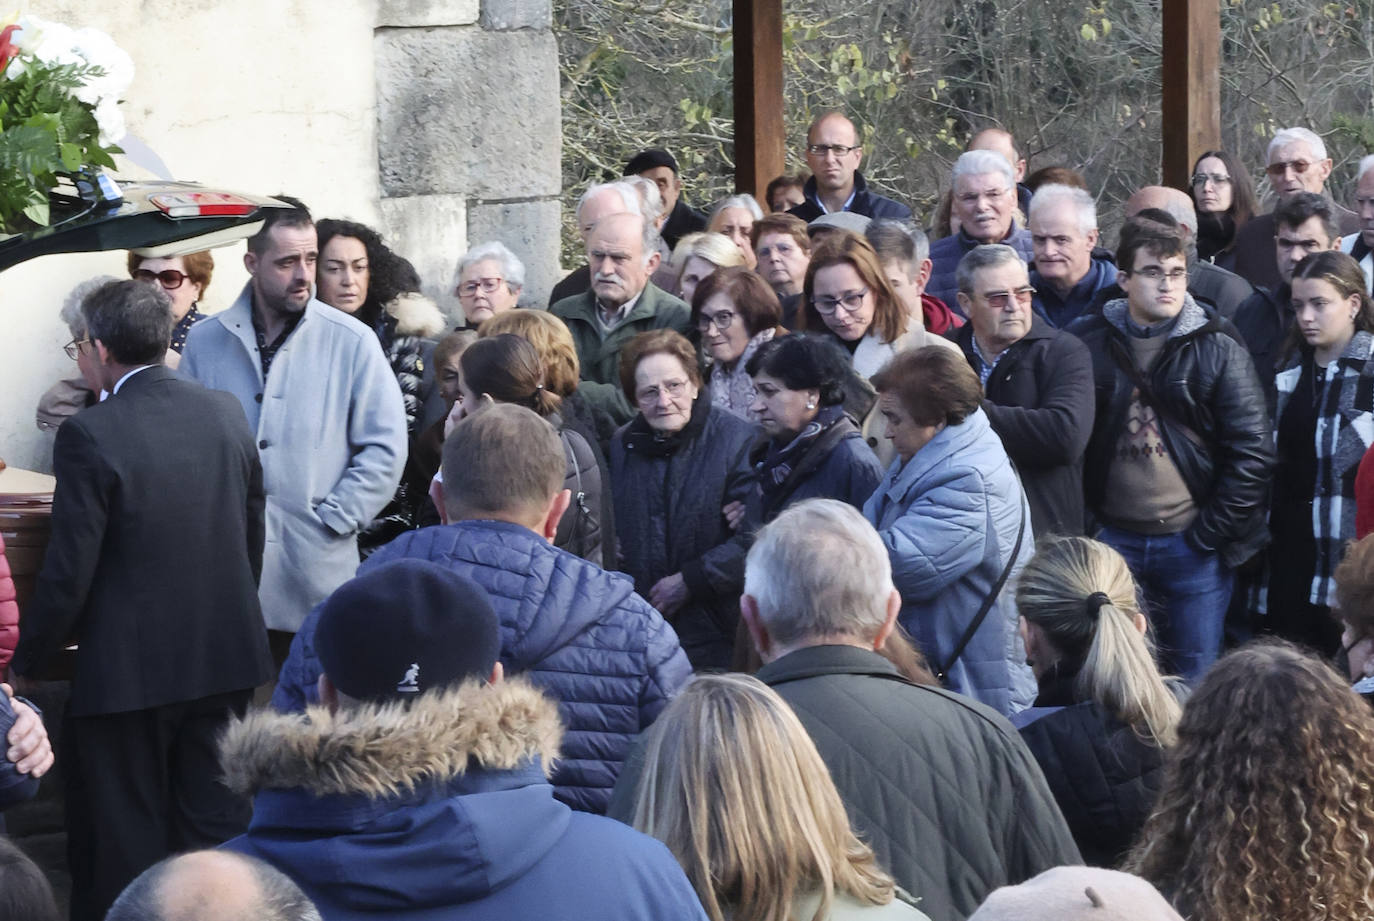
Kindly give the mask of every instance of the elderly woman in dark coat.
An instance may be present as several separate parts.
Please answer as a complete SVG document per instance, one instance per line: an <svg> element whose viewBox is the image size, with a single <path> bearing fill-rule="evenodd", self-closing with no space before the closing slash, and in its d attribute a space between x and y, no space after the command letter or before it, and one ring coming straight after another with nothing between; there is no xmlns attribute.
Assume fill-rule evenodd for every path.
<svg viewBox="0 0 1374 921"><path fill-rule="evenodd" d="M636 589L672 623L694 668L728 666L738 617L738 573L742 568L743 547L734 540L723 510L728 503L745 500L755 483L748 458L758 430L750 423L713 405L704 393L694 349L685 337L669 329L638 334L622 351L620 362L622 388L639 413L611 439L610 461L621 569L634 578Z"/></svg>
<svg viewBox="0 0 1374 921"><path fill-rule="evenodd" d="M744 512L750 531L774 519L787 505L809 498L835 498L861 509L881 481L884 470L851 417L845 412L846 382L854 373L842 348L825 336L796 334L767 342L751 357L746 367L757 393L750 409L767 439L756 446L751 455L758 481Z"/></svg>

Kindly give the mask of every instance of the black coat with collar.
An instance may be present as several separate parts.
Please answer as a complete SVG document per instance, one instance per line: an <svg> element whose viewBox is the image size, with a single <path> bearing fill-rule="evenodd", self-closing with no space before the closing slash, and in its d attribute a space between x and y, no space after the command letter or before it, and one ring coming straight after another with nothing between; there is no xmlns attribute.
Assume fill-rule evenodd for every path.
<svg viewBox="0 0 1374 921"><path fill-rule="evenodd" d="M1033 316L1030 331L1003 353L989 377L982 406L1019 473L1030 505L1034 535L1084 533L1083 459L1093 428L1095 410L1092 355L1076 337L1055 329L1038 316ZM975 372L981 365L973 350L973 324L965 324L954 336Z"/></svg>
<svg viewBox="0 0 1374 921"><path fill-rule="evenodd" d="M1147 379L1155 398L1161 436L1199 510L1197 517L1184 533L1191 546L1218 554L1231 568L1248 560L1268 543L1266 498L1274 461L1272 430L1263 393L1250 356L1230 323L1187 297L1177 323ZM1085 498L1090 511L1101 502L1121 432L1127 423L1134 383L1127 369L1135 364L1124 327L1126 300L1108 302L1099 314L1082 317L1069 328L1093 354L1097 415L1084 463Z"/></svg>
<svg viewBox="0 0 1374 921"><path fill-rule="evenodd" d="M1138 835L1155 804L1164 779L1164 750L1149 737L1143 737L1095 701L1080 699L1074 687L1077 671L1042 677L1035 707L1014 717L1025 742L1037 760L1088 866L1118 867ZM1188 691L1182 682L1172 682L1171 689L1182 699Z"/></svg>
<svg viewBox="0 0 1374 921"><path fill-rule="evenodd" d="M910 207L902 203L870 191L862 173L856 170L854 174L854 186L853 199L844 210L875 219L911 220L913 216ZM825 213L818 202L818 191L815 177L810 177L804 184L804 201L787 212L809 223Z"/></svg>
<svg viewBox="0 0 1374 921"><path fill-rule="evenodd" d="M968 698L941 689L909 683L880 655L858 647L836 645L802 648L765 665L756 675L791 705L824 759L856 830L902 887L920 899L919 907L934 921L955 921L969 916L993 889L1024 881L1053 866L1081 863L1078 850L1038 766L1013 727L995 711Z"/></svg>
<svg viewBox="0 0 1374 921"><path fill-rule="evenodd" d="M155 365L128 378L116 394L68 419L58 431L54 447L55 489L51 538L32 600L27 607L12 667L23 676L39 676L70 637L80 639L69 714L77 716L131 711L251 688L272 677L271 659L257 593L264 542L264 478L253 435L237 400Z"/></svg>

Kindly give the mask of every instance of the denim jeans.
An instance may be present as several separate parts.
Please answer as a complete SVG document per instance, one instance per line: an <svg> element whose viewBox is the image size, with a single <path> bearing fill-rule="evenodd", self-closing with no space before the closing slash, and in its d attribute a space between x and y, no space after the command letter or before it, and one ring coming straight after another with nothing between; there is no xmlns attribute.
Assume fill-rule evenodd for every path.
<svg viewBox="0 0 1374 921"><path fill-rule="evenodd" d="M1125 559L1143 596L1158 648L1161 670L1166 674L1178 674L1194 686L1219 655L1226 616L1235 577L1216 554L1197 550L1188 545L1182 534L1147 536L1105 526L1096 538L1118 550Z"/></svg>

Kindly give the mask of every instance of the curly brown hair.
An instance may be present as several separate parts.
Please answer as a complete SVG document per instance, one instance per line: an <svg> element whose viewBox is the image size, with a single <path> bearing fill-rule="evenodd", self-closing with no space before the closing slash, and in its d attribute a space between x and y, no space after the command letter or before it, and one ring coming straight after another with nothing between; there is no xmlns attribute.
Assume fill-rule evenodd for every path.
<svg viewBox="0 0 1374 921"><path fill-rule="evenodd" d="M1124 869L1153 882L1185 917L1198 921L1254 921L1258 918L1345 921L1374 915L1374 713L1331 668L1288 643L1271 640L1249 644L1223 658L1208 672L1185 708L1158 803Z"/></svg>

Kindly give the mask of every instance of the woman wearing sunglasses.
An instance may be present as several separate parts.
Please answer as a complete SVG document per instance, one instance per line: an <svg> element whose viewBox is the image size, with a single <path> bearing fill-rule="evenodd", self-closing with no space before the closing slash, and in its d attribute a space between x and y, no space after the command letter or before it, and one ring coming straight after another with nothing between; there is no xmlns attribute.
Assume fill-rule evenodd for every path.
<svg viewBox="0 0 1374 921"><path fill-rule="evenodd" d="M168 365L174 368L185 345L187 334L193 324L206 317L198 308L198 304L210 282L214 267L214 261L209 251L201 251L180 256L154 257L131 250L128 254L128 270L131 278L160 285L172 301L173 316L176 323L173 330Z"/></svg>

